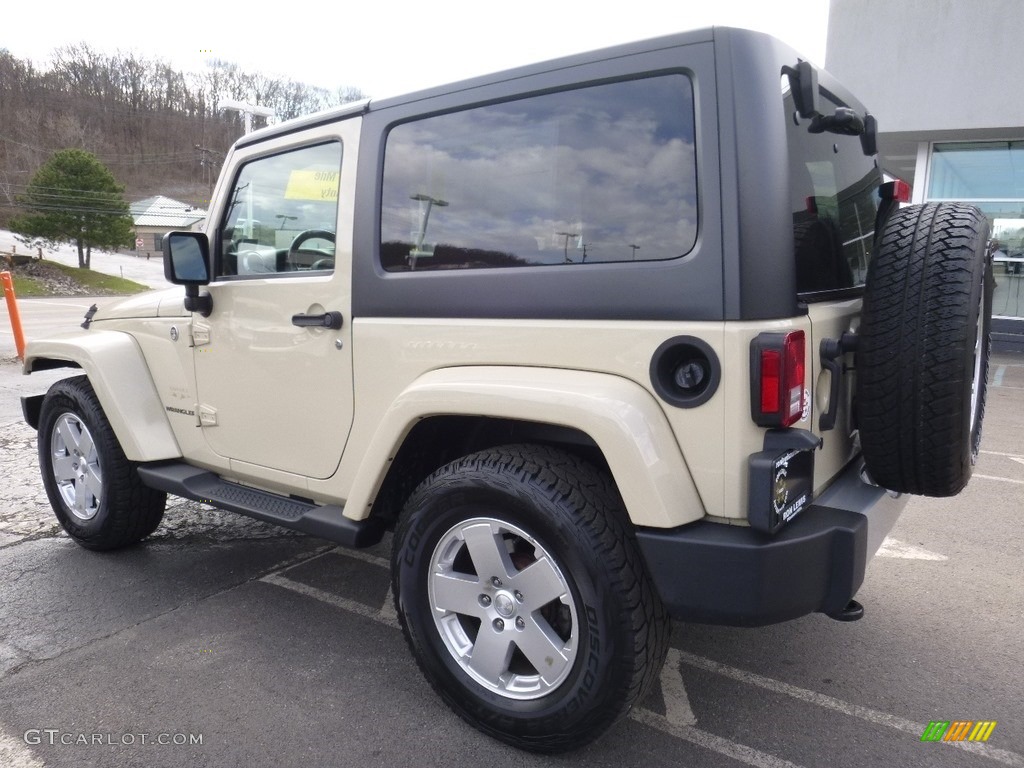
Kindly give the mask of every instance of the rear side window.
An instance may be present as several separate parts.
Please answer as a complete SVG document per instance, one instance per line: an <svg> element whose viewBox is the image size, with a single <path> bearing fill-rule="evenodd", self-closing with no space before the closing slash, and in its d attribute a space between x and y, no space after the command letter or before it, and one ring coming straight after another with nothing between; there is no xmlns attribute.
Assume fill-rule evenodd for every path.
<svg viewBox="0 0 1024 768"><path fill-rule="evenodd" d="M788 136L791 202L793 218L798 294L811 294L863 287L871 254L882 177L872 158L864 155L858 137L830 133L812 134L808 132L809 120L801 120L796 112L787 78L783 78L783 97ZM840 106L823 91L821 95L822 112L831 112Z"/></svg>
<svg viewBox="0 0 1024 768"><path fill-rule="evenodd" d="M557 92L435 116L394 127L387 138L382 192L381 261L388 271L441 270L674 259L691 251L697 239L697 212L693 93L690 78L674 74Z"/></svg>

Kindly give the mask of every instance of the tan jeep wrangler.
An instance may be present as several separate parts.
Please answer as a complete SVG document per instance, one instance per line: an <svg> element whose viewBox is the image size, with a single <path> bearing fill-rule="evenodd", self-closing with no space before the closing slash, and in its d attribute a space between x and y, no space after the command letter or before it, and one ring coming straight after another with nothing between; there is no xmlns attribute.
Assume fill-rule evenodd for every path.
<svg viewBox="0 0 1024 768"><path fill-rule="evenodd" d="M876 121L850 93L778 42L758 33L715 28L599 51L397 98L359 103L258 131L234 144L215 191L206 233L173 232L164 239L166 276L180 287L103 306L74 333L30 344L24 370L69 366L84 371L23 402L27 421L38 429L42 479L62 527L84 547L101 550L133 545L159 526L168 492L359 548L393 531L393 586L400 623L423 672L449 705L483 732L538 752L569 749L593 739L626 713L655 681L667 649L670 619L755 626L818 612L846 621L864 613L854 599L869 561L911 494L955 495L971 477L984 410L992 284L984 217L974 208L947 203L899 208L906 186L884 179L875 159Z"/></svg>

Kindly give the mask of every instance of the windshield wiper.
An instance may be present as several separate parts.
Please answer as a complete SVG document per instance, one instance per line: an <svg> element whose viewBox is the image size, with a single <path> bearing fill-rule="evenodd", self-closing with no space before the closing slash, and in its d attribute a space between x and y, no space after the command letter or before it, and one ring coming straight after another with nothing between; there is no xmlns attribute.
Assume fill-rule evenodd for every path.
<svg viewBox="0 0 1024 768"><path fill-rule="evenodd" d="M814 135L827 132L839 135L859 136L864 155L871 157L877 153L877 121L875 117L867 113L862 117L849 107L837 107L831 115L822 114L820 110L821 101L818 84L818 72L809 62L800 60L795 67L783 67L783 73L788 77L795 105L801 118L812 120L807 130Z"/></svg>

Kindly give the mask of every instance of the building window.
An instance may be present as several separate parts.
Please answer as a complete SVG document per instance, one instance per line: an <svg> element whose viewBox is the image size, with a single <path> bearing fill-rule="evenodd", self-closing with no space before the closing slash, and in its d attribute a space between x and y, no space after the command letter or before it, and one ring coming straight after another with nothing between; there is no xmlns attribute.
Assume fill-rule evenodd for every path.
<svg viewBox="0 0 1024 768"><path fill-rule="evenodd" d="M936 143L932 148L927 187L927 201L949 200L969 203L981 209L990 220L995 266L996 286L993 304L993 314L1002 317L1024 318L1024 141Z"/></svg>
<svg viewBox="0 0 1024 768"><path fill-rule="evenodd" d="M384 169L380 258L387 271L409 271L531 266L672 259L686 254L696 245L697 213L693 91L688 76L667 75L550 93L436 116L397 126L388 135Z"/></svg>

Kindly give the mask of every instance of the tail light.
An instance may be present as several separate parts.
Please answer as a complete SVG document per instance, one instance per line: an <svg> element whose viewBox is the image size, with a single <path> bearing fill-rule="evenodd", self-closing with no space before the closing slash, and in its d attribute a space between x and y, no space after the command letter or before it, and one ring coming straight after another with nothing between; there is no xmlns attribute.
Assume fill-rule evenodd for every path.
<svg viewBox="0 0 1024 768"><path fill-rule="evenodd" d="M752 418L760 427L788 427L801 420L806 404L805 331L799 330L786 333L762 333L751 342L751 402Z"/></svg>
<svg viewBox="0 0 1024 768"><path fill-rule="evenodd" d="M880 187L880 198L884 201L893 201L903 203L907 203L911 202L912 196L912 188L907 182L897 179L893 181L884 183Z"/></svg>

